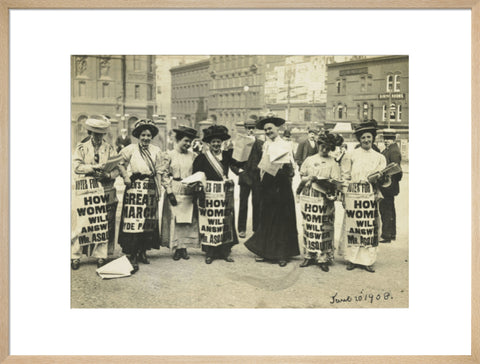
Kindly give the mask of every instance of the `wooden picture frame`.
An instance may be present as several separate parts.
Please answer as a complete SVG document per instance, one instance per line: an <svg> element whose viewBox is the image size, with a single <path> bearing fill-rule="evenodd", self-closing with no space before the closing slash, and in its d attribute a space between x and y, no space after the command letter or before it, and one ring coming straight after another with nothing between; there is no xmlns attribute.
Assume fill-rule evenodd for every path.
<svg viewBox="0 0 480 364"><path fill-rule="evenodd" d="M0 158L2 169L1 176L0 207L1 211L0 236L0 362L11 363L147 363L193 362L198 363L240 363L251 362L274 363L315 363L320 361L327 363L382 363L386 362L417 363L480 363L480 250L478 242L480 234L478 193L474 188L480 184L479 172L480 132L479 124L480 108L479 98L480 88L480 0L420 0L413 2L374 0L361 0L353 2L338 0L308 0L301 2L282 0L271 2L262 2L254 0L223 2L216 0L204 0L200 1L186 0L175 1L165 0L146 0L139 3L126 0L109 0L102 2L87 0L81 2L70 0L47 0L40 2L32 0L0 0L0 52L1 56L0 73ZM216 9L359 9L470 9L472 22L471 36L472 86L471 102L472 122L471 126L472 166L472 230L471 331L471 355L459 356L259 356L63 356L12 356L9 349L10 329L9 325L10 303L9 297L10 285L9 260L9 198L10 194L9 183L9 38L9 11L15 9L106 9Z"/></svg>

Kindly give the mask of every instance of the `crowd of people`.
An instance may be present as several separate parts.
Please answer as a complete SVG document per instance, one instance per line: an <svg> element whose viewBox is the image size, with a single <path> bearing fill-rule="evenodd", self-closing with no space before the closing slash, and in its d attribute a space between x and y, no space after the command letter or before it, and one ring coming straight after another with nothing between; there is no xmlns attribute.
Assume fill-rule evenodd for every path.
<svg viewBox="0 0 480 364"><path fill-rule="evenodd" d="M247 156L240 161L236 159L228 128L216 124L202 130L203 136L195 129L183 126L174 129L174 147L165 152L151 143L160 131L149 118L137 121L131 133L136 142L132 143L124 128L116 141L116 149L103 138L110 128L109 121L101 117L90 117L85 123L89 136L76 146L73 156L73 169L75 180L71 265L73 270L79 269L82 254L97 258L97 266L102 267L113 252L115 237L115 218L118 203L114 183L117 177L122 179L125 186L117 241L136 273L140 263L149 264L148 250L163 247L170 249L174 261L189 259L188 249L200 247L205 254L205 263L210 264L217 258L233 263L232 249L242 238L247 249L253 253L257 262L273 262L284 268L294 256L303 255L302 268L316 263L325 273L334 261L336 249L344 258L347 270L361 268L373 273L379 243L389 243L396 238L396 219L394 198L399 192L400 173L388 175L385 168L393 163L400 165L401 159L394 132L384 130L385 150L381 153L376 150L375 141L378 129L375 120L365 121L355 128L354 134L359 143L355 149L347 151L343 138L326 130L309 129L307 139L299 144L295 152L289 139L291 135L288 130L281 134L285 120L270 113L262 117L250 117L244 124L246 135L251 141ZM340 201L345 210L338 249L334 245L335 201ZM229 175L230 171L238 175L239 195L239 213L235 213L233 192L236 187ZM250 194L252 203L252 235L247 238L247 221ZM303 237L299 240L296 203L300 204ZM301 184L294 192L292 184L298 166ZM105 204L105 208L88 209L95 200ZM264 131L263 140L255 135L255 129ZM89 210L93 216L86 219ZM95 215L99 210L103 215Z"/></svg>

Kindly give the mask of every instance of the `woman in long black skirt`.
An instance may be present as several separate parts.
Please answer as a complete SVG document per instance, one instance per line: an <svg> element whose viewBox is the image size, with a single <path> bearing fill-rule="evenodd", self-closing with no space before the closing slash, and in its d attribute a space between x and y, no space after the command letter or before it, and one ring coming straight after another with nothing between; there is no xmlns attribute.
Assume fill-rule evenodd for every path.
<svg viewBox="0 0 480 364"><path fill-rule="evenodd" d="M285 123L284 119L270 115L265 118L259 120L256 127L265 131L267 139L264 145L262 159L259 164L261 179L260 223L257 230L252 237L245 242L245 246L258 256L257 261L271 260L276 261L282 267L286 266L289 258L300 254L298 243L294 195L292 189L292 178L294 174L293 163L293 158L290 145L279 137L277 128ZM282 157L278 162L271 162L277 156L281 156L283 151L287 151L287 155Z"/></svg>

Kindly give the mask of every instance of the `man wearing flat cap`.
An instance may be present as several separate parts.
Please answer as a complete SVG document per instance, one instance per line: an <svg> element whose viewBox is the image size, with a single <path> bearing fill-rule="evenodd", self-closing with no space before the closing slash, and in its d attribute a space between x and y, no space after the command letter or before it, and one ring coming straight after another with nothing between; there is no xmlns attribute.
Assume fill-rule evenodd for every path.
<svg viewBox="0 0 480 364"><path fill-rule="evenodd" d="M295 156L295 160L300 168L307 157L318 154L318 146L316 140L318 134L318 130L314 128L308 128L308 135L307 139L299 143Z"/></svg>
<svg viewBox="0 0 480 364"><path fill-rule="evenodd" d="M248 158L242 167L243 171L240 172L238 182L240 186L240 194L239 198L240 202L238 220L238 229L240 238L245 238L248 212L248 202L250 191L252 195L252 228L254 233L258 226L259 218L260 198L259 194L260 180L260 172L258 165L262 156L262 149L263 141L262 141L254 136L254 132L256 125L256 117L250 117L244 124L247 136L255 140Z"/></svg>
<svg viewBox="0 0 480 364"><path fill-rule="evenodd" d="M402 172L390 176L391 182L389 185L380 187L383 197L379 205L379 210L381 215L382 225L382 230L380 243L390 243L391 241L396 239L396 215L394 199L399 193L399 182L402 177ZM394 162L400 166L401 162L401 153L396 141L396 135L394 130L390 129L386 129L383 133L385 148L382 152L386 159L387 165Z"/></svg>

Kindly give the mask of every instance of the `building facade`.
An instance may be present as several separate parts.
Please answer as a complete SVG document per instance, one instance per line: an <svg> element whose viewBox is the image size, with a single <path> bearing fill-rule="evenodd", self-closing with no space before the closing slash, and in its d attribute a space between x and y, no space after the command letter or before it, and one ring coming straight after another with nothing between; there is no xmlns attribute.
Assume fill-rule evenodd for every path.
<svg viewBox="0 0 480 364"><path fill-rule="evenodd" d="M197 129L199 123L207 118L208 102L210 83L209 67L210 61L209 59L199 61L175 67L170 69L171 77L171 112L172 118L171 122L172 128L176 127L180 125L185 125Z"/></svg>
<svg viewBox="0 0 480 364"><path fill-rule="evenodd" d="M250 115L258 115L264 110L264 85L266 60L267 56L243 55L215 55L210 57L210 67L209 72L211 79L211 87L209 93L209 101L208 116L213 122L227 126L232 134L236 134L236 123L243 123Z"/></svg>
<svg viewBox="0 0 480 364"><path fill-rule="evenodd" d="M363 121L372 119L376 120L380 128L394 128L402 139L408 138L409 112L409 61L408 56L382 56L329 64L327 66L327 95L326 122L327 126L332 127L339 123L351 123L352 127Z"/></svg>
<svg viewBox="0 0 480 364"><path fill-rule="evenodd" d="M158 117L166 121L167 129L172 130L172 78L170 70L175 67L203 60L208 59L208 56L175 55L169 56L161 55L163 56L156 56L156 95L157 113Z"/></svg>
<svg viewBox="0 0 480 364"><path fill-rule="evenodd" d="M141 118L154 118L156 101L155 96L155 60L154 56L139 55L121 56L80 55L71 57L71 100L72 142L73 146L87 135L83 122L92 115L103 115L111 121L112 125L106 139L110 142L114 142L121 128L127 128L130 134L136 121ZM154 139L154 144L164 146L164 122L158 122L161 132L158 138Z"/></svg>

